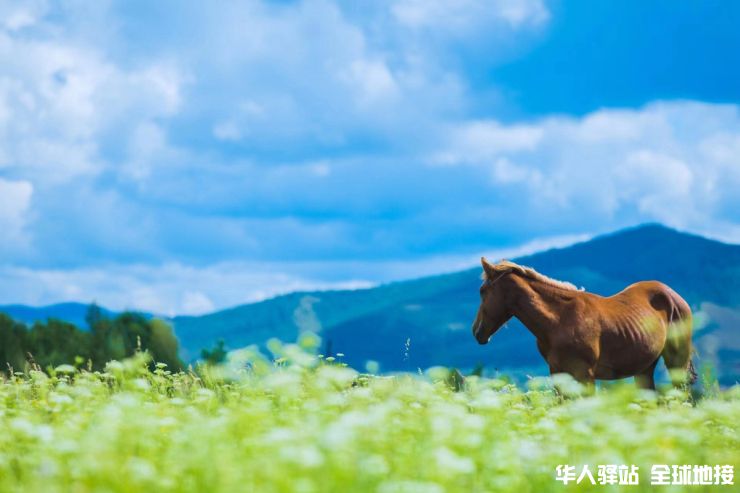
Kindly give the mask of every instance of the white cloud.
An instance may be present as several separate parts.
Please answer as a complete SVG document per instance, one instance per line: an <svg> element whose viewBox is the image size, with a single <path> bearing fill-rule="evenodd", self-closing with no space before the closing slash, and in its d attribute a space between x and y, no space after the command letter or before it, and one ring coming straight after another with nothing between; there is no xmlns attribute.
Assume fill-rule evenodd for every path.
<svg viewBox="0 0 740 493"><path fill-rule="evenodd" d="M463 104L465 84L424 36L436 36L434 30L422 35L412 32L417 24L432 25L452 18L463 27L472 22L479 28L491 20L520 29L547 21L547 10L539 0L519 2L500 0L489 4L434 1L426 15L415 2L379 3L368 8L383 16L352 17L343 4L326 0L307 0L278 6L258 1L205 7L196 3L179 3L169 26L134 8L122 19L113 4L65 3L51 7L45 1L0 3L6 22L0 33L0 166L47 189L80 177L108 176L141 182L152 175L152 167L163 161L184 166L209 153L196 151L181 139L177 146L169 141L170 126L197 133L202 122L217 141L248 144L258 152L270 152L290 141L293 147L305 145L328 149L351 149L356 138L397 145L407 135L424 135L437 125L437 114L458 110ZM459 35L474 40L487 30L461 30ZM165 29L172 35L146 38ZM378 36L378 17L386 34Z"/></svg>
<svg viewBox="0 0 740 493"><path fill-rule="evenodd" d="M480 252L504 241L610 229L653 219L722 238L740 240L737 213L740 208L740 122L737 106L678 101L652 104L640 109L606 109L579 117L555 116L525 123L508 123L479 115L496 115L496 104L467 78L472 74L492 73L510 48L524 49L550 19L542 0L347 2L328 1L203 3L162 1L168 17L152 15L145 7L93 2L23 2L0 3L0 185L8 204L0 197L0 227L16 236L2 270L8 283L0 287L0 299L33 303L92 298L114 308L135 307L165 313L200 312L299 288L357 285L417 276L474 265Z"/></svg>
<svg viewBox="0 0 740 493"><path fill-rule="evenodd" d="M583 214L584 222L632 217L637 221L657 220L673 226L706 230L709 223L729 214L738 203L737 192L740 186L740 112L737 106L677 101L653 103L637 110L604 109L582 117L549 117L528 125L504 124L493 120L459 124L448 130L449 140L429 158L430 164L438 164L442 155L445 164L481 166L490 169L493 185L502 191L513 188L525 190L527 201L521 205L534 213Z"/></svg>
<svg viewBox="0 0 740 493"><path fill-rule="evenodd" d="M391 102L399 96L399 88L393 75L386 64L381 61L373 61L360 59L351 62L345 76L348 84L357 90L356 96L359 103L363 106L370 106L379 102Z"/></svg>
<svg viewBox="0 0 740 493"><path fill-rule="evenodd" d="M621 195L635 201L640 211L660 221L676 223L674 217L677 210L682 210L683 202L690 200L693 185L695 181L694 174L689 166L679 159L651 150L637 150L626 154L620 166L615 169L614 176L615 186L621 189Z"/></svg>
<svg viewBox="0 0 740 493"><path fill-rule="evenodd" d="M495 7L498 11L500 16L508 22L512 27L518 27L527 24L539 25L544 23L550 19L550 13L542 0L500 0L495 2Z"/></svg>
<svg viewBox="0 0 740 493"><path fill-rule="evenodd" d="M10 31L15 31L32 26L37 23L42 16L48 12L49 8L48 2L44 0L5 0L0 3L0 26Z"/></svg>
<svg viewBox="0 0 740 493"><path fill-rule="evenodd" d="M432 157L432 162L439 164L459 164L463 162L476 163L510 153L535 150L542 139L544 131L541 127L534 125L517 124L513 125L504 125L498 122L490 121L476 121L460 124L450 129L448 138L454 143L452 148L447 148Z"/></svg>
<svg viewBox="0 0 740 493"><path fill-rule="evenodd" d="M196 314L208 313L214 311L215 306L212 300L204 293L200 291L188 291L183 294L180 311L181 313Z"/></svg>
<svg viewBox="0 0 740 493"><path fill-rule="evenodd" d="M402 0L392 3L391 10L398 21L410 27L448 30L460 32L468 32L472 29L488 26L489 28L498 21L502 21L515 29L527 24L538 25L549 20L549 11L541 0L499 0L489 1L467 0Z"/></svg>
<svg viewBox="0 0 740 493"><path fill-rule="evenodd" d="M537 169L533 169L518 165L514 163L504 156L494 161L492 169L492 176L494 183L506 185L516 183L523 183L528 184L535 183L539 185L542 179L542 175Z"/></svg>
<svg viewBox="0 0 740 493"><path fill-rule="evenodd" d="M277 4L258 1L203 6L196 3L178 3L177 32L157 40L162 50L177 52L193 78L194 90L190 92L185 109L189 117L206 119L208 130L216 139L272 148L290 140L295 145L321 146L330 149L349 149L356 139L391 139L400 132L416 134L421 127L436 125L436 114L460 111L466 102L466 83L460 76L456 55L445 48L443 28L455 24L453 37L472 46L486 45L488 57L497 45L496 41L547 22L547 9L540 0L480 2L369 2L358 5L326 0L307 0ZM135 18L148 26L149 18ZM419 31L421 24L430 28Z"/></svg>
<svg viewBox="0 0 740 493"><path fill-rule="evenodd" d="M124 83L133 86L118 88L124 94L136 94L137 92L148 109L154 116L171 116L179 110L182 102L181 95L181 86L191 79L182 75L174 65L165 62L150 66L140 71L133 71L126 74Z"/></svg>
<svg viewBox="0 0 740 493"><path fill-rule="evenodd" d="M166 316L207 313L217 307L222 308L264 299L279 294L298 290L321 289L350 289L370 286L369 282L356 280L326 281L312 279L293 273L280 272L275 265L247 263L225 263L202 267L196 267L174 263L154 266L141 264L69 269L32 269L6 266L0 268L0 274L4 280L0 290L0 299L38 306L63 301L97 302L103 306L116 310L133 309L147 311Z"/></svg>
<svg viewBox="0 0 740 493"><path fill-rule="evenodd" d="M141 123L134 128L129 136L128 149L128 161L121 166L120 171L125 177L137 181L141 181L149 177L152 171L152 167L158 164L165 165L182 156L168 144L165 132L160 125L148 121Z"/></svg>
<svg viewBox="0 0 740 493"><path fill-rule="evenodd" d="M225 262L199 267L173 263L155 265L139 264L112 264L96 267L65 269L34 269L0 265L0 276L4 281L0 286L0 299L37 306L66 301L95 302L114 310L135 309L147 311L166 316L207 313L244 303L258 301L280 294L296 291L333 289L357 289L370 287L388 279L405 279L479 266L480 253L433 256L414 259L372 261L288 262ZM491 249L484 252L490 259L511 258L550 248L559 247L588 239L587 235L567 235L533 240L523 245L504 249Z"/></svg>
<svg viewBox="0 0 740 493"><path fill-rule="evenodd" d="M173 65L165 61L154 61L135 68L124 67L114 62L97 46L81 46L73 39L64 38L64 30L49 30L50 34L30 36L11 31L0 31L0 156L0 166L28 179L53 185L66 182L77 177L94 175L113 165L104 151L108 138L120 139L140 122L173 115L179 110L181 102L181 86L186 80Z"/></svg>
<svg viewBox="0 0 740 493"><path fill-rule="evenodd" d="M232 120L217 123L213 129L213 133L216 138L220 140L227 141L239 141L242 137L242 132L237 124Z"/></svg>
<svg viewBox="0 0 740 493"><path fill-rule="evenodd" d="M328 177L331 173L331 166L329 162L325 161L321 161L319 162L311 163L307 165L311 171L314 176L321 177Z"/></svg>
<svg viewBox="0 0 740 493"><path fill-rule="evenodd" d="M27 218L27 214L29 210L33 193L33 185L26 181L11 181L0 178L0 231L2 231L2 245L0 245L0 251L14 250L24 245L26 241L24 234Z"/></svg>

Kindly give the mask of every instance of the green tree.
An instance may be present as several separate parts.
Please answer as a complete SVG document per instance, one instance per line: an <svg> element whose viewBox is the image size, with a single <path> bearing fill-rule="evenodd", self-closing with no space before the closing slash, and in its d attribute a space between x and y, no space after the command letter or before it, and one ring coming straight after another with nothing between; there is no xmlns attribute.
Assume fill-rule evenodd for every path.
<svg viewBox="0 0 740 493"><path fill-rule="evenodd" d="M211 364L218 364L223 363L226 359L227 355L227 351L225 348L225 343L223 339L219 339L216 344L211 350L205 349L201 349L201 357L206 363Z"/></svg>
<svg viewBox="0 0 740 493"><path fill-rule="evenodd" d="M78 356L86 359L90 358L91 334L80 330L75 325L56 319L50 319L45 323L35 322L28 333L28 340L27 351L31 353L36 363L44 369L66 363L71 365Z"/></svg>
<svg viewBox="0 0 740 493"><path fill-rule="evenodd" d="M169 370L178 371L184 367L178 355L179 346L178 341L170 325L163 320L154 318L148 322L151 329L150 338L146 349L152 354L154 362L158 362L167 363Z"/></svg>
<svg viewBox="0 0 740 493"><path fill-rule="evenodd" d="M135 312L124 312L112 320L112 328L110 341L112 350L115 355L115 359L121 359L134 354L138 349L145 349L149 345L151 334L151 328L145 315Z"/></svg>
<svg viewBox="0 0 740 493"><path fill-rule="evenodd" d="M25 349L28 345L27 338L27 330L24 324L15 321L10 317L4 313L0 313L0 366L0 371L6 371L8 366L12 367L14 371L23 371L26 365L26 358Z"/></svg>
<svg viewBox="0 0 740 493"><path fill-rule="evenodd" d="M103 367L107 361L118 360L131 356L138 350L147 350L153 356L153 364L157 362L166 363L171 370L176 371L183 368L183 362L178 358L179 345L171 327L164 321L160 319L149 319L145 315L134 312L125 312L114 318L110 319L103 316L95 318L91 328L93 344L93 362L95 367Z"/></svg>
<svg viewBox="0 0 740 493"><path fill-rule="evenodd" d="M126 312L114 318L109 318L94 304L89 307L86 319L91 331L82 331L74 325L60 320L50 319L43 323L38 321L28 330L24 324L16 322L6 314L0 314L0 358L1 372L9 364L17 371L23 371L26 366L26 356L29 352L42 369L48 369L63 364L73 364L80 357L91 360L94 369L101 369L110 360L120 360L133 355L137 350L146 350L153 356L153 365L158 362L166 363L169 369L176 371L182 370L184 365L178 356L179 344L170 325L166 321L158 319L150 319L145 315L133 312Z"/></svg>
<svg viewBox="0 0 740 493"><path fill-rule="evenodd" d="M86 318L88 324L90 328L91 340L90 358L95 369L102 369L107 362L113 359L110 349L110 336L112 329L112 321L100 312L96 305L92 305L88 310ZM123 354L122 350L119 354Z"/></svg>
<svg viewBox="0 0 740 493"><path fill-rule="evenodd" d="M102 310L97 303L94 302L89 305L85 318L88 328L92 331L95 326L106 318Z"/></svg>

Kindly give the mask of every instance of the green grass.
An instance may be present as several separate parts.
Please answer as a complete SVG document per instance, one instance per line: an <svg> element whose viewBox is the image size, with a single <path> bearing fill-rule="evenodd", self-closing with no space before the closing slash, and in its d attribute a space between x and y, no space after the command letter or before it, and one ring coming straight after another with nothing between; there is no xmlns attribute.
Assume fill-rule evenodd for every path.
<svg viewBox="0 0 740 493"><path fill-rule="evenodd" d="M272 346L281 357L276 365L249 349L234 355L231 364L198 376L193 373L171 374L161 367L153 373L146 370L146 355L110 364L105 372L74 371L66 365L50 376L38 371L4 380L0 385L0 492L184 491L191 492L403 492L482 491L501 492L584 491L584 484L564 486L554 479L557 464L589 464L594 472L599 464L634 464L640 467L640 485L629 487L629 491L650 491L651 464L740 464L740 393L736 387L689 404L679 391L664 392L660 398L629 385L608 387L589 397L563 399L542 380L535 380L526 393L501 380L468 378L463 391L454 392L444 381L445 372L432 370L424 375L364 376L340 365L323 363L294 346ZM588 486L595 491L618 491L618 486ZM705 491L703 486L692 486L687 491Z"/></svg>

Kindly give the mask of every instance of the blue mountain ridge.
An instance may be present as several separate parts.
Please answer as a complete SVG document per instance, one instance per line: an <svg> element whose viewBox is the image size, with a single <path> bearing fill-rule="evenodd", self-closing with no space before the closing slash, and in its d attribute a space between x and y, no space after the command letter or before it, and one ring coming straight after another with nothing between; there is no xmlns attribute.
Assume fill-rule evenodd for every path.
<svg viewBox="0 0 740 493"><path fill-rule="evenodd" d="M86 314L92 303L67 302L37 307L19 304L0 305L0 313L5 313L15 320L31 325L37 322L44 322L49 319L55 319L64 321L75 325L82 330L87 330ZM110 317L115 317L121 313L100 306L103 315ZM152 314L136 311L148 318L153 317Z"/></svg>
<svg viewBox="0 0 740 493"><path fill-rule="evenodd" d="M480 268L476 267L464 271L386 284L367 289L297 292L200 316L179 316L170 320L180 341L182 358L191 361L222 338L231 350L253 344L263 347L270 338L294 342L302 330L311 330L322 336L323 352L344 353L343 361L361 370L369 360L377 361L382 371L414 371L436 365L453 366L467 370L481 363L489 374L497 371L519 374L547 374L547 369L536 349L534 337L515 319L495 335L487 346L479 346L471 335L470 326L479 304ZM670 285L691 304L697 322L694 339L698 365L712 365L723 384L733 384L740 378L740 247L673 230L657 224L648 224L602 236L564 248L554 249L514 259L552 277L568 281L601 295L610 295L639 280L656 279ZM64 303L38 308L16 305L0 306L0 310L26 323L56 317L85 327L84 318L88 305L79 303Z"/></svg>
<svg viewBox="0 0 740 493"><path fill-rule="evenodd" d="M468 369L480 363L488 370L538 374L547 374L547 368L536 349L534 337L516 320L512 320L485 346L479 346L472 337L470 327L479 304L480 268L476 267L465 271L387 284L367 289L294 293L197 317L177 317L172 320L186 358L197 357L201 349L223 339L231 349L256 344L262 346L271 338L294 342L302 330L314 330L322 337L325 351L345 354L344 361L361 370L368 360L377 361L385 371L414 370L435 365L451 366ZM639 280L657 279L666 282L688 300L697 316L695 342L698 352L698 364L709 363L718 371L722 383L734 383L740 374L740 331L736 322L740 321L740 247L673 230L657 224L648 224L595 238L569 247L550 250L514 259L554 278L566 280L601 295L610 295Z"/></svg>
<svg viewBox="0 0 740 493"><path fill-rule="evenodd" d="M5 313L18 321L31 325L35 322L43 322L49 319L57 319L72 323L83 329L87 328L85 318L89 305L75 302L66 302L40 307L36 307L19 304L0 305L0 312ZM111 315L113 312L103 309L104 313Z"/></svg>

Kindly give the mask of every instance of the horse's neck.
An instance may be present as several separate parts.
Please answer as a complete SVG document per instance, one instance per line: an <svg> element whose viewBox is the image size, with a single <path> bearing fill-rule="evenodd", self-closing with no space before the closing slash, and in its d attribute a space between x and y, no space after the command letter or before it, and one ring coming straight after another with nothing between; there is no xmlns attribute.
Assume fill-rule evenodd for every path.
<svg viewBox="0 0 740 493"><path fill-rule="evenodd" d="M549 333L557 326L558 318L556 314L558 306L563 302L561 294L557 292L558 289L538 281L520 278L516 284L516 294L512 303L512 313L539 339L547 340Z"/></svg>

